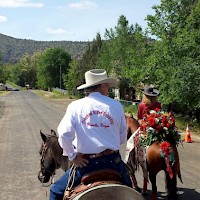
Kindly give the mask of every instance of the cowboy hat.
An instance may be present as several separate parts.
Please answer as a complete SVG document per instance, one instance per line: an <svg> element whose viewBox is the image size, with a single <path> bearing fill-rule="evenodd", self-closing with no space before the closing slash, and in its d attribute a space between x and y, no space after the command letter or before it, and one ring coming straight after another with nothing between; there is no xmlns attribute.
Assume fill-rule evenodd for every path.
<svg viewBox="0 0 200 200"><path fill-rule="evenodd" d="M145 95L150 96L152 97L157 96L159 95L159 91L156 89L150 86L146 86L143 92Z"/></svg>
<svg viewBox="0 0 200 200"><path fill-rule="evenodd" d="M94 69L87 71L85 74L85 81L86 83L77 87L77 90L85 89L86 88L97 85L104 83L108 83L111 87L116 87L117 85L117 80L112 78L108 78L107 75L107 74L106 70L102 69Z"/></svg>

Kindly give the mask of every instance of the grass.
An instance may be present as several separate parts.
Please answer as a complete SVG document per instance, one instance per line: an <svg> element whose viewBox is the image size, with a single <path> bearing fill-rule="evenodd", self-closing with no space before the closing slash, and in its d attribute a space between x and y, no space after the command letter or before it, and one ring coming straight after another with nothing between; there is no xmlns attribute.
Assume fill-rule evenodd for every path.
<svg viewBox="0 0 200 200"><path fill-rule="evenodd" d="M8 91L0 91L0 96L4 96L8 94L10 92Z"/></svg>
<svg viewBox="0 0 200 200"><path fill-rule="evenodd" d="M35 93L36 93L44 98L57 99L77 99L77 97L72 95L65 94L58 91L54 90L52 92L41 90L30 90Z"/></svg>

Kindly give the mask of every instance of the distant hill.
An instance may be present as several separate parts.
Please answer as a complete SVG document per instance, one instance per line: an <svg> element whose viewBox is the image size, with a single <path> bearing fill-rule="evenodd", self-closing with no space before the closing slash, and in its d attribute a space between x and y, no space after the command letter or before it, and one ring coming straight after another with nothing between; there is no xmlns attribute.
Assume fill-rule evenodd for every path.
<svg viewBox="0 0 200 200"><path fill-rule="evenodd" d="M81 58L84 52L88 47L88 42L82 42L62 41L39 41L23 39L18 39L8 36L1 34L0 35L0 54L2 55L2 59L3 63L17 63L25 53L27 53L31 55L35 52L38 51L42 51L48 48L62 48L66 50L72 57L73 59L77 59L77 60Z"/></svg>

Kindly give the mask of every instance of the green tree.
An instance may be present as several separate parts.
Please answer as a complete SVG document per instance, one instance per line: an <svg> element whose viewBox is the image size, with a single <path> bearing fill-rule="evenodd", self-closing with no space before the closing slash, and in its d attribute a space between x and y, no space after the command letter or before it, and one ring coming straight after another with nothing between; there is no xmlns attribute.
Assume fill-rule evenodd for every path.
<svg viewBox="0 0 200 200"><path fill-rule="evenodd" d="M18 85L22 85L24 82L24 81L23 74L21 70L21 66L18 62L17 64L11 64L6 66L7 73L9 74L8 79L10 81ZM22 80L23 82L21 82Z"/></svg>
<svg viewBox="0 0 200 200"><path fill-rule="evenodd" d="M63 74L64 76L67 72L69 67L70 60L71 62L71 57L64 49L56 48L50 48L52 49L48 49L42 53L40 58L38 62L37 73L37 84L40 88L52 90L51 89L54 87L63 87Z"/></svg>
<svg viewBox="0 0 200 200"><path fill-rule="evenodd" d="M80 73L78 69L79 69L78 62L79 61L73 60L72 61L69 65L68 73L63 76L64 81L64 85L70 95L74 95L76 92L76 88L78 85L80 81Z"/></svg>
<svg viewBox="0 0 200 200"><path fill-rule="evenodd" d="M5 69L5 68L2 62L2 57L0 53L0 83L5 83L6 82Z"/></svg>
<svg viewBox="0 0 200 200"><path fill-rule="evenodd" d="M124 84L127 86L134 86L141 82L144 78L144 75L139 72L142 72L142 68L146 66L146 48L148 41L144 35L141 27L137 24L133 25L129 25L128 21L125 16L121 15L119 18L117 26L116 25L114 29L106 30L105 36L106 40L103 43L100 55L99 63L99 67L106 68L107 72L117 77L124 88Z"/></svg>
<svg viewBox="0 0 200 200"><path fill-rule="evenodd" d="M183 111L187 110L190 111L196 109L199 104L197 100L199 95L198 85L197 81L199 81L199 34L198 34L200 22L199 21L199 1L190 1L176 0L170 1L166 0L162 0L160 5L154 6L155 14L154 16L151 15L147 16L148 24L149 28L148 31L157 37L153 52L149 58L150 61L148 66L148 70L151 70L155 73L151 75L150 80L154 80L154 82L159 88L161 93L160 98L163 104L174 104L179 110Z"/></svg>
<svg viewBox="0 0 200 200"><path fill-rule="evenodd" d="M193 7L187 18L185 22L185 27L179 27L177 31L178 32L177 36L174 40L176 44L175 52L177 56L180 60L179 61L180 66L177 68L176 75L176 79L179 84L178 84L175 91L179 94L179 98L177 100L182 106L182 108L186 108L191 111L192 110L196 110L200 109L200 104L199 100L200 92L199 88L200 74L200 37L199 33L200 27L200 0L192 2L191 3L190 7Z"/></svg>
<svg viewBox="0 0 200 200"><path fill-rule="evenodd" d="M20 60L19 62L20 68L20 73L21 71L19 79L20 83L18 83L22 86L26 86L24 85L28 84L32 87L34 87L36 84L36 65L34 63L34 57L26 53Z"/></svg>
<svg viewBox="0 0 200 200"><path fill-rule="evenodd" d="M82 74L82 79L80 80L84 80L84 75L85 71L86 71L90 69L98 68L98 65L97 65L102 44L102 41L100 33L97 33L96 38L89 44L87 49L84 53L81 60L79 62L79 72L83 73Z"/></svg>
<svg viewBox="0 0 200 200"><path fill-rule="evenodd" d="M0 83L4 83L5 84L7 79L5 71L5 66L4 65L0 63Z"/></svg>

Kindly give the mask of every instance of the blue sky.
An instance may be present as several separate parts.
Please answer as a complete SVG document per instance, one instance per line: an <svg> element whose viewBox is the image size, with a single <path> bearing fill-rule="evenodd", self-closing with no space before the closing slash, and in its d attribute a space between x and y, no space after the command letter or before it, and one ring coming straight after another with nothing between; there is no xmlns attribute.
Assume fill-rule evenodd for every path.
<svg viewBox="0 0 200 200"><path fill-rule="evenodd" d="M68 41L92 41L98 32L103 36L106 29L114 28L117 24L120 15L124 15L129 22L129 25L137 23L144 29L147 25L145 18L148 14L155 14L151 6L160 4L160 0L0 0L0 33L17 38L24 39L31 39L39 41L59 41L63 40Z"/></svg>

